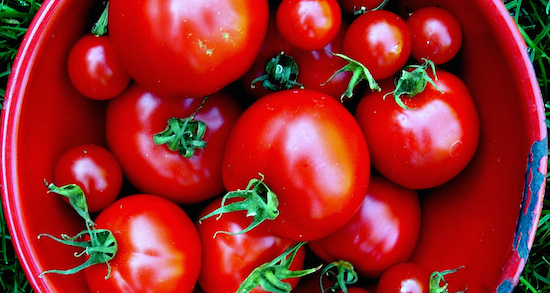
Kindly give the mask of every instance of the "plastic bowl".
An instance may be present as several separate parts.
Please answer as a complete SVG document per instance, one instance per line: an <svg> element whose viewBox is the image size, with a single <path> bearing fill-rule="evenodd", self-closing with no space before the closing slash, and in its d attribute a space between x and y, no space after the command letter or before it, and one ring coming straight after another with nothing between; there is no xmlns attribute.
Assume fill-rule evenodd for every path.
<svg viewBox="0 0 550 293"><path fill-rule="evenodd" d="M481 138L478 152L469 167L456 179L444 186L427 192L423 202L423 224L417 250L411 259L436 271L464 267L446 278L452 283L451 292L468 288L468 293L485 292L510 292L517 283L532 244L544 197L547 156L547 137L543 104L536 77L526 54L526 47L514 23L500 0L418 0L408 1L411 8L416 6L439 5L453 13L463 26L464 38L458 73L469 86L481 116ZM2 201L14 246L35 292L88 292L82 272L71 276L49 274L39 279L38 274L46 269L74 267L83 260L73 257L75 250L55 242L36 238L39 233L59 234L75 234L81 230L81 223L64 201L46 192L44 180L53 178L53 166L59 156L69 147L82 143L104 144L104 103L85 99L73 89L66 72L66 59L71 46L90 24L89 11L97 8L94 0L46 0L33 22L22 44L10 78L1 119Z"/></svg>

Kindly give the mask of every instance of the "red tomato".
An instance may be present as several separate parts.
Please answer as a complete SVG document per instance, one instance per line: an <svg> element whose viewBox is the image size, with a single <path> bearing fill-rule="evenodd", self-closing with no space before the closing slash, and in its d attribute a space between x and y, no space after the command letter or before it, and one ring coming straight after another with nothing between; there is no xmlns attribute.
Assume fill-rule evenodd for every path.
<svg viewBox="0 0 550 293"><path fill-rule="evenodd" d="M385 10L375 10L361 15L352 22L347 31L344 41L344 54L364 65L370 72L375 79L379 80L391 77L401 69L406 63L410 55L411 49L411 36L405 21L396 14Z"/></svg>
<svg viewBox="0 0 550 293"><path fill-rule="evenodd" d="M308 242L309 247L320 257L327 262L332 262L338 260L344 260L350 262L358 273L366 277L377 278L391 266L408 260L414 249L419 235L421 212L419 200L416 191L402 187L382 177L372 175L368 192L360 209L350 221L334 233L322 239Z"/></svg>
<svg viewBox="0 0 550 293"><path fill-rule="evenodd" d="M295 46L301 49L310 50L322 49L331 42L338 33L342 20L341 10L337 0L285 0L280 3L276 14L277 26L282 36Z"/></svg>
<svg viewBox="0 0 550 293"><path fill-rule="evenodd" d="M286 249L292 245L293 241L280 238L271 235L259 227L245 233L237 235L231 235L219 233L214 237L217 231L225 231L233 233L241 231L250 224L251 219L243 213L236 212L223 215L219 219L211 218L196 224L202 244L202 265L199 282L205 293L234 293L253 270L259 266L272 260L283 253ZM298 252L289 270L302 270L306 251L302 247ZM201 217L211 212L221 204L221 198L211 202L200 215ZM282 280L293 287L297 284L299 279ZM266 291L258 287L250 292L257 293Z"/></svg>
<svg viewBox="0 0 550 293"><path fill-rule="evenodd" d="M112 98L116 96L126 89L130 81L130 77L122 67L115 56L109 37L110 36L95 36L91 34L87 34L80 38L72 47L67 61L69 78L74 86L80 93L89 98L100 100L104 100Z"/></svg>
<svg viewBox="0 0 550 293"><path fill-rule="evenodd" d="M287 90L270 94L257 101L243 113L235 125L228 141L223 161L223 180L227 190L245 189L251 179L259 179L259 172L265 176L265 182L278 197L280 213L276 219L262 224L276 236L303 241L321 238L333 232L347 222L358 209L367 191L370 174L370 163L367 145L358 125L346 108L335 99L320 92L309 90Z"/></svg>
<svg viewBox="0 0 550 293"><path fill-rule="evenodd" d="M66 151L58 160L55 166L54 173L54 183L59 186L70 184L76 184L81 188L85 195L89 212L93 213L102 210L115 201L119 195L122 185L123 175L120 165L115 157L106 149L96 145L87 144L83 145L78 145Z"/></svg>
<svg viewBox="0 0 550 293"><path fill-rule="evenodd" d="M413 263L402 263L392 267L382 275L377 286L377 293L426 293L430 292L429 290L430 272L423 268Z"/></svg>
<svg viewBox="0 0 550 293"><path fill-rule="evenodd" d="M377 8L384 4L385 0L340 0L338 1L343 11L348 14L354 14L355 12L364 11L369 11Z"/></svg>
<svg viewBox="0 0 550 293"><path fill-rule="evenodd" d="M268 0L215 0L211 1L195 0L145 0L137 2L133 0L112 0L109 5L109 32L114 50L122 65L138 83L148 90L160 96L193 97L202 97L218 91L241 76L249 69L258 53L266 32L269 15Z"/></svg>
<svg viewBox="0 0 550 293"><path fill-rule="evenodd" d="M419 61L423 58L429 59L436 64L442 64L451 60L459 52L462 42L462 31L459 23L454 16L443 8L435 7L427 7L414 11L407 20L407 24L411 33L412 39L412 49L411 54L415 59Z"/></svg>
<svg viewBox="0 0 550 293"><path fill-rule="evenodd" d="M204 149L197 149L192 158L185 158L176 151L172 151L165 145L154 144L153 136L166 128L168 119L173 117L182 118L189 117L198 109L202 99L191 98L183 99L173 99L161 98L146 91L137 84L132 84L122 95L110 101L107 108L106 129L107 141L110 149L119 161L126 176L131 184L142 192L160 195L180 204L199 202L217 195L224 191L221 174L222 160L226 142L233 125L243 110L240 106L229 94L219 92L209 97L196 114L195 120L203 121L207 128L204 138L207 145Z"/></svg>
<svg viewBox="0 0 550 293"><path fill-rule="evenodd" d="M408 109L399 106L391 96L383 97L392 87L386 83L382 92L367 93L358 104L355 115L363 130L369 146L373 166L385 177L403 186L413 189L422 189L434 187L447 182L463 170L475 154L478 145L480 129L478 113L467 87L457 76L442 70L438 70L436 84L441 92L429 83L423 92L413 97L402 97L401 99Z"/></svg>
<svg viewBox="0 0 550 293"><path fill-rule="evenodd" d="M192 292L198 278L201 264L201 244L196 228L185 212L175 204L158 196L142 194L126 196L117 201L100 213L95 222L97 229L109 229L114 235L118 244L118 250L115 256L109 263L111 267L110 277L105 280L108 270L106 265L95 265L85 269L85 276L91 292L176 292L180 293Z"/></svg>

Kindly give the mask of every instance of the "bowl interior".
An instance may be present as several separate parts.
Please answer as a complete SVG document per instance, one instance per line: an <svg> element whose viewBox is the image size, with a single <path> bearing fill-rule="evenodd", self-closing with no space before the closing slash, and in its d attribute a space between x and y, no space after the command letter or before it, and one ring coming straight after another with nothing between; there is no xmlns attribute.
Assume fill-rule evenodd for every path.
<svg viewBox="0 0 550 293"><path fill-rule="evenodd" d="M479 149L473 161L460 176L442 187L423 192L423 224L417 250L411 259L433 270L444 270L466 266L447 278L451 283L450 292L468 288L468 292L509 291L517 281L531 244L544 192L544 180L547 144L542 101L533 71L529 64L521 38L500 0L465 0L461 1L413 0L406 1L410 9L422 6L439 5L449 10L459 19L464 31L463 49L458 57L457 72L469 87L479 110L482 130ZM66 72L66 57L71 46L89 25L90 9L96 9L94 0L51 0L44 3L23 44L13 69L2 115L2 200L14 244L31 283L37 292L88 292L82 272L72 276L48 275L38 279L39 272L48 269L74 267L85 260L72 257L76 250L59 244L47 238L37 239L38 234L77 234L83 225L62 199L48 193L43 180L52 181L55 160L69 147L83 143L105 144L104 131L104 117L105 103L86 99L73 89Z"/></svg>

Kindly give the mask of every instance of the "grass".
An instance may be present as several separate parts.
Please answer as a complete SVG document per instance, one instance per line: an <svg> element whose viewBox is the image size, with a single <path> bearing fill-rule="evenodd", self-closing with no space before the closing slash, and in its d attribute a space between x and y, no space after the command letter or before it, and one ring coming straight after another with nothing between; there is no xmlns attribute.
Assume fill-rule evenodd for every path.
<svg viewBox="0 0 550 293"><path fill-rule="evenodd" d="M550 2L546 0L504 0L505 5L518 24L521 31L529 47L529 54L536 71L546 106L547 124L550 128L550 102L548 98L550 90L550 55L550 26ZM5 93L6 84L13 60L23 36L42 0L0 0L0 106ZM550 198L544 201L544 206L534 244L530 256L515 292L550 292L550 242ZM14 252L1 209L0 210L0 292L33 292L26 278Z"/></svg>

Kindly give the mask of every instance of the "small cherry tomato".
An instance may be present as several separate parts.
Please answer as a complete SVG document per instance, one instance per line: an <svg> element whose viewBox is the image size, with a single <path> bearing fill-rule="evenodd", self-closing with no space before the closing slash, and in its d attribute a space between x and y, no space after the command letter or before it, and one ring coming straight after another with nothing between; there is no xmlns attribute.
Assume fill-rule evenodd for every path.
<svg viewBox="0 0 550 293"><path fill-rule="evenodd" d="M86 97L98 100L104 100L112 98L118 95L125 90L130 81L130 77L122 67L115 56L110 40L109 36L95 36L91 34L87 34L80 38L73 46L69 54L68 61L68 71L69 77L72 83L77 90Z"/></svg>
<svg viewBox="0 0 550 293"><path fill-rule="evenodd" d="M411 36L405 21L396 14L392 12L384 10L377 10L365 13L354 20L350 25L345 36L344 43L344 54L364 65L376 80L384 79L392 76L400 70L406 63L410 55L411 49Z"/></svg>
<svg viewBox="0 0 550 293"><path fill-rule="evenodd" d="M387 270L380 278L377 288L377 293L428 293L429 291L430 272L427 270L413 263L402 263L394 266Z"/></svg>
<svg viewBox="0 0 550 293"><path fill-rule="evenodd" d="M411 33L412 39L412 49L411 54L415 59L419 61L423 58L429 59L435 64L442 64L451 60L459 52L462 42L462 32L460 24L453 15L443 8L435 7L427 7L414 11L407 20L407 24Z"/></svg>
<svg viewBox="0 0 550 293"><path fill-rule="evenodd" d="M89 212L97 212L102 210L115 201L119 194L122 186L123 176L121 168L118 161L111 152L101 146L86 144L76 146L69 149L59 158L55 166L54 173L54 181L57 186L72 184L76 184L82 189L85 195L88 206Z"/></svg>
<svg viewBox="0 0 550 293"><path fill-rule="evenodd" d="M296 47L306 50L322 49L331 42L338 33L342 20L341 10L337 0L284 0L279 5L276 16L278 29L283 37Z"/></svg>

